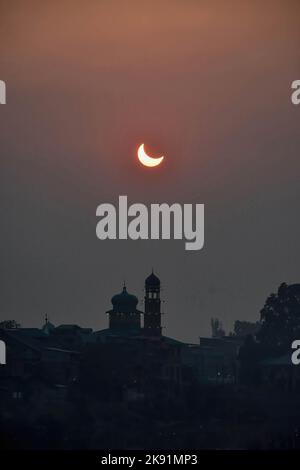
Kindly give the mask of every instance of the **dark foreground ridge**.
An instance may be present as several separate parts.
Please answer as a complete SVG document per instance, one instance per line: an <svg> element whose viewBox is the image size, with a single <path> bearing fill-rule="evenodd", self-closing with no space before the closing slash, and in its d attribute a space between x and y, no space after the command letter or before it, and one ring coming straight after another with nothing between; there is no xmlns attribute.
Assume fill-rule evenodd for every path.
<svg viewBox="0 0 300 470"><path fill-rule="evenodd" d="M261 312L260 320L255 323L236 321L233 333L226 335L219 320L212 319L212 338L200 337L198 344L188 344L163 335L161 289L160 279L152 272L145 281L144 309L138 309L138 299L123 286L122 291L111 298L112 307L107 311L109 328L99 331L74 325L53 325L47 317L42 328L22 328L13 321L1 322L0 339L5 343L7 351L6 365L0 366L0 446L2 450L98 450L90 458L98 458L107 448L127 451L148 449L160 451L190 449L249 450L300 449L300 369L291 362L291 341L300 337L300 284L281 285L276 293L268 298ZM65 459L67 454L54 453L52 457Z"/></svg>

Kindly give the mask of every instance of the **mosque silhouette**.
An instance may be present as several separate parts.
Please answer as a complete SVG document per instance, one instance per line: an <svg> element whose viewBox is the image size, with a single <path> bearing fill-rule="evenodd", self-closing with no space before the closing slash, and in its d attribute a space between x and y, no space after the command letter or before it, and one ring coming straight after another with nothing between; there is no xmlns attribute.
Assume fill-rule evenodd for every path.
<svg viewBox="0 0 300 470"><path fill-rule="evenodd" d="M128 293L125 282L121 293L114 295L111 300L112 308L106 311L109 318L109 328L98 332L98 334L106 335L115 334L128 336L137 335L144 335L152 337L161 337L162 333L161 318L162 314L161 309L161 297L160 299L161 284L160 279L156 276L152 269L152 273L145 279L144 312L137 308L138 303L138 299L135 295Z"/></svg>

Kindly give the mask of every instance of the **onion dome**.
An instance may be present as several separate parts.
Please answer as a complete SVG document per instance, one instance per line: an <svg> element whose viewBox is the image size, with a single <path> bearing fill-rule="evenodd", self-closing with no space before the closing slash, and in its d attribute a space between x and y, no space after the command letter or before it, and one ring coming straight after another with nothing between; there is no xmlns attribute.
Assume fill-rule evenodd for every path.
<svg viewBox="0 0 300 470"><path fill-rule="evenodd" d="M146 277L145 284L146 288L159 288L160 286L160 279L153 273L153 269L152 272L147 278Z"/></svg>
<svg viewBox="0 0 300 470"><path fill-rule="evenodd" d="M116 312L125 313L132 313L136 311L136 309L138 302L138 298L134 295L131 294L127 292L126 286L124 284L123 291L119 294L117 294L112 297L111 301L113 306L113 310Z"/></svg>

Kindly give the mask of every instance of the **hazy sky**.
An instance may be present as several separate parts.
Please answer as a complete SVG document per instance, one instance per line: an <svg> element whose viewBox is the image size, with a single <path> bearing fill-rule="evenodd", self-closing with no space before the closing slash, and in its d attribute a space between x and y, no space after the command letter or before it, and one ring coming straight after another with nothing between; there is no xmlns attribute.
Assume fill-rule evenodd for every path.
<svg viewBox="0 0 300 470"><path fill-rule="evenodd" d="M124 278L129 290L142 300L144 279L153 266L163 285L166 333L184 340L197 341L199 335L210 334L210 317L218 316L229 331L235 319L256 320L267 296L282 282L299 282L300 198L300 108L290 104L290 82L300 78L300 4L298 0L117 1L55 0L0 0L0 78L7 83L7 105L0 107L1 166L0 179L1 242L0 319L14 318L26 326L41 326L45 312L55 324L74 323L99 329L108 326L105 312L110 306L110 297L121 289ZM205 245L202 251L185 251L183 241L101 241L96 238L96 207L103 202L116 202L120 194L127 194L130 202L205 203ZM161 167L150 170L141 167L136 161L136 148L143 141L151 154L167 156Z"/></svg>

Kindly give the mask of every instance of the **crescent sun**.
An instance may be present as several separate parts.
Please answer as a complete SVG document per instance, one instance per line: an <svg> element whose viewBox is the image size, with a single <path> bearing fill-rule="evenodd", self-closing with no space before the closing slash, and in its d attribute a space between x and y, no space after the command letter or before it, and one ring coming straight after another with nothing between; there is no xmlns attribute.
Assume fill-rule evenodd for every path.
<svg viewBox="0 0 300 470"><path fill-rule="evenodd" d="M148 167L154 167L158 165L163 161L164 157L164 156L157 158L150 157L145 151L144 147L144 143L143 143L139 146L138 151L138 158L140 162L144 165Z"/></svg>

